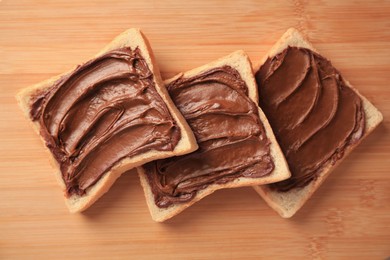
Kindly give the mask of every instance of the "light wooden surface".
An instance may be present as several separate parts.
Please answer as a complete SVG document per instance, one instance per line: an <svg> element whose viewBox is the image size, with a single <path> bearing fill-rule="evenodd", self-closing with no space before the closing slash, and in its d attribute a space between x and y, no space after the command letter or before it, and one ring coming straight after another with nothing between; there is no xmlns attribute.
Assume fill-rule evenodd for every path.
<svg viewBox="0 0 390 260"><path fill-rule="evenodd" d="M36 1L0 0L0 255L0 259L28 258L41 259L130 258L139 259L246 259L250 258L295 259L315 258L336 259L384 259L390 256L390 122L390 1L204 1L78 1ZM293 219L285 220L267 207L252 188L243 188L216 192L164 224L154 223L150 218L137 175L131 172L121 177L109 192L84 214L69 215L63 201L62 196L40 142L18 109L14 97L17 90L67 70L92 56L115 36L130 27L140 27L149 38L164 77L198 66L238 49L244 49L256 63L290 25L300 29L322 54L331 59L336 67L365 95L381 110L385 119L383 124L356 149L328 179L315 195Z"/></svg>

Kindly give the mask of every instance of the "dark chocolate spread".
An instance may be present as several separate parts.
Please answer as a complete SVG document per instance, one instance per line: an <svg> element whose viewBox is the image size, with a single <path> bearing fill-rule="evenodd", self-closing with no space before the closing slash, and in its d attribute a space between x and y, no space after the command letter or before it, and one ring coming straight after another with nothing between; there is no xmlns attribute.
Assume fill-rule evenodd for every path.
<svg viewBox="0 0 390 260"><path fill-rule="evenodd" d="M248 96L248 90L238 71L229 66L215 68L189 78L180 77L167 86L173 101L185 117L194 133L200 148L191 154L152 162L144 166L145 171L153 192L156 205L161 208L165 208L173 204L191 200L197 193L212 184L222 184L233 181L241 177L257 178L270 174L274 168L273 160L270 154L270 143L258 114L258 106Z"/></svg>
<svg viewBox="0 0 390 260"><path fill-rule="evenodd" d="M330 61L309 49L293 47L289 47L274 57L268 59L256 74L256 78L259 89L259 102L271 125L278 141L287 159L292 175L290 179L270 185L280 191L287 191L293 188L303 187L318 177L318 173L329 163L333 164L342 157L345 149L363 136L365 125L365 115L361 99L358 94L348 87L340 74L332 65Z"/></svg>
<svg viewBox="0 0 390 260"><path fill-rule="evenodd" d="M127 157L131 157L150 150L167 151L172 151L180 139L180 130L155 87L152 73L149 69L139 49L132 50L128 47L124 47L109 52L80 66L73 71L55 82L51 88L34 96L31 108L31 117L41 125L41 134L52 153L59 164L66 187L66 192L69 197L74 194L83 195L87 189L93 185L109 170L118 162Z"/></svg>

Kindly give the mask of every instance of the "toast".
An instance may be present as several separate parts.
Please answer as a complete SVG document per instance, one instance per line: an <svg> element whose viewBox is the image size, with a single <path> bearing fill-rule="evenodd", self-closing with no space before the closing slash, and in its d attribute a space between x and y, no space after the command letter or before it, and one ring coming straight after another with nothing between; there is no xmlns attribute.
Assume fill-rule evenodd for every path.
<svg viewBox="0 0 390 260"><path fill-rule="evenodd" d="M39 122L33 118L32 106L37 102L37 97L43 93L49 92L70 75L77 72L81 67L86 66L94 60L98 60L106 54L112 52L115 57L123 55L118 50L122 48L133 55L136 51L142 59L142 67L148 69L148 81L152 87L155 96L161 106L165 105L168 112L166 114L175 125L178 130L178 139L176 145L171 149L159 150L150 148L141 150L133 155L127 154L117 160L107 168L103 172L96 182L88 187L82 194L67 194L65 200L70 212L80 212L86 209L90 206L102 195L107 192L116 179L123 173L133 168L154 160L188 153L197 149L197 144L194 136L188 125L173 103L168 94L163 83L150 46L146 38L139 29L129 29L118 36L104 48L89 62L77 67L73 70L47 80L22 90L17 94L16 98L19 105L25 115L32 124L35 131L39 134L47 149L51 163L56 170L55 174L58 181L65 193L67 188L60 168L61 166L52 151L47 147L54 145L48 143L42 134L46 131ZM123 76L126 82L130 80L126 77L132 77L133 73L138 73L134 68L134 71L126 71L128 76ZM109 79L107 82L113 85L112 88L116 89L116 82ZM90 134L87 130L98 132L93 127L86 129L86 135ZM144 79L139 78L133 81L136 85ZM102 133L106 134L108 130L115 128L111 125ZM135 69L135 61L131 61L125 60L133 63ZM103 107L103 110L112 108ZM93 136L90 140L95 140ZM133 138L129 142L134 142ZM106 145L106 149L111 147ZM66 95L64 99L66 102Z"/></svg>
<svg viewBox="0 0 390 260"><path fill-rule="evenodd" d="M159 207L156 203L150 180L147 174L151 174L148 166L143 166L137 168L148 206L153 220L158 222L162 222L178 214L196 202L217 190L227 188L231 188L270 183L289 178L290 175L286 161L274 136L271 128L264 114L258 106L258 96L257 89L250 61L247 55L242 51L237 51L229 55L208 64L181 74L165 81L169 92L173 100L189 123L193 130L196 137L199 130L194 128L194 124L191 123L191 113L181 108L173 96L172 84L181 79L186 80L219 68L226 66L232 68L238 72L240 78L245 82L247 90L247 94L243 94L248 101L254 104L254 108L258 113L257 117L263 125L266 136L269 140L270 155L274 163L274 169L267 175L260 177L240 177L221 183L211 182L206 187L196 191L191 199L183 202L175 203L167 207ZM204 161L196 165L194 169L198 170L200 166L203 172ZM201 148L194 153L182 157L188 157L201 152ZM239 159L241 154L236 154ZM188 103L192 101L184 101ZM171 159L182 160L176 158Z"/></svg>
<svg viewBox="0 0 390 260"><path fill-rule="evenodd" d="M316 178L303 187L294 187L286 191L278 190L270 187L270 185L254 186L254 188L267 203L272 208L280 214L284 218L290 218L296 213L320 186L326 178L338 164L342 162L345 157L368 135L372 132L375 128L383 119L382 114L363 96L347 81L343 79L344 84L346 87L351 89L360 97L362 106L362 111L364 111L365 122L363 135L357 141L346 147L344 153L334 162L328 161L320 168ZM298 31L293 28L290 28L262 59L260 64L264 64L270 58L272 58L288 49L292 47L304 48L308 49L317 54L319 54L310 43L304 39L302 35ZM260 84L258 81L260 90L261 88ZM275 132L279 129L273 129ZM258 68L260 72L261 66ZM289 169L292 169L291 164ZM293 172L292 177L295 176Z"/></svg>

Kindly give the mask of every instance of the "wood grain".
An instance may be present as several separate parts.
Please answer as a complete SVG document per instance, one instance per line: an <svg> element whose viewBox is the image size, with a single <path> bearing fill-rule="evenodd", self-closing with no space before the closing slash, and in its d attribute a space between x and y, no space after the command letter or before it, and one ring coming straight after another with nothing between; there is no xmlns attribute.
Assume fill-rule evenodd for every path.
<svg viewBox="0 0 390 260"><path fill-rule="evenodd" d="M390 102L390 1L384 1L122 1L44 1L0 0L0 174L0 259L24 259L28 258L59 259L65 258L206 259L288 258L299 259L383 259L390 256L390 138L389 134ZM123 175L108 193L84 214L72 215L68 213L40 142L18 109L14 97L17 90L67 70L91 57L115 36L130 27L140 27L150 39L164 78L203 64L239 49L245 49L255 64L287 28L293 26L299 28L322 54L330 58L343 75L377 106L384 115L384 123L351 154L293 219L287 220L281 218L267 206L251 188L218 191L163 225L155 223L150 218L138 178L133 172Z"/></svg>

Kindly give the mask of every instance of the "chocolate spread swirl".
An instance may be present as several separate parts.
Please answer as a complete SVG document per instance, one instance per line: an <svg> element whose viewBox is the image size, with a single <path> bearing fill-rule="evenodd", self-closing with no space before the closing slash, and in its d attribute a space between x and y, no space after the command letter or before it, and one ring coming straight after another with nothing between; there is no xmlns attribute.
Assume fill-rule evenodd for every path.
<svg viewBox="0 0 390 260"><path fill-rule="evenodd" d="M189 78L180 77L167 86L169 92L174 102L186 119L194 133L200 148L191 154L152 162L144 166L145 171L153 192L156 205L161 208L165 208L173 204L189 201L200 191L212 184L222 184L233 181L241 177L257 178L270 174L274 168L273 160L270 154L270 143L258 114L258 107L248 96L248 90L246 84L235 69L229 66L215 68Z"/></svg>
<svg viewBox="0 0 390 260"><path fill-rule="evenodd" d="M329 163L333 164L342 157L346 148L360 139L364 135L365 121L365 115L361 99L345 82L340 74L332 65L330 61L308 49L293 47L289 47L281 53L267 60L257 73L256 78L259 88L260 105L268 119L288 162L292 175L290 179L272 185L270 186L280 191L287 191L294 188L303 187L318 177L318 173Z"/></svg>
<svg viewBox="0 0 390 260"><path fill-rule="evenodd" d="M60 166L62 176L66 186L66 192L68 196L75 194L82 195L119 161L127 157L132 157L150 150L167 151L173 151L180 138L180 130L155 87L152 73L149 69L139 49L132 50L128 47L123 47L109 52L80 66L70 73L55 82L51 88L35 96L31 108L31 117L41 125L41 134Z"/></svg>

